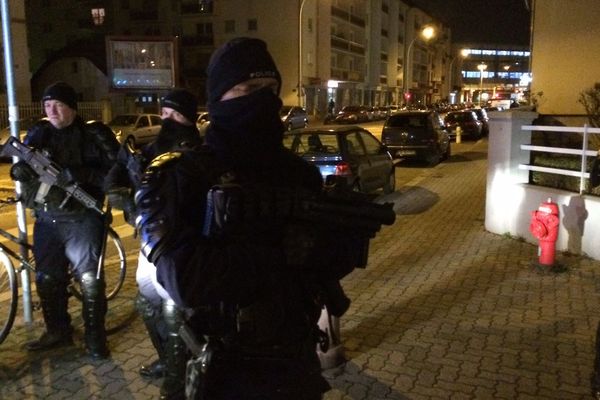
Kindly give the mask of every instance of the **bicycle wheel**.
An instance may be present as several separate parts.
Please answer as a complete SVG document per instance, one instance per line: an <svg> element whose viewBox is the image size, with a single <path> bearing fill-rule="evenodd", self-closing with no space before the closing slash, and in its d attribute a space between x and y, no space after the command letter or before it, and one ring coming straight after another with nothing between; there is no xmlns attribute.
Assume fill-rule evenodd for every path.
<svg viewBox="0 0 600 400"><path fill-rule="evenodd" d="M109 228L107 238L104 256L103 274L106 285L106 294L107 300L113 299L118 293L123 285L126 274L126 254L120 238L116 232L111 228ZM82 300L82 295L78 282L72 282L69 288L70 291L77 299Z"/></svg>
<svg viewBox="0 0 600 400"><path fill-rule="evenodd" d="M0 251L0 335L0 344L4 341L12 327L17 309L18 295L16 274L12 263L9 257L2 251Z"/></svg>

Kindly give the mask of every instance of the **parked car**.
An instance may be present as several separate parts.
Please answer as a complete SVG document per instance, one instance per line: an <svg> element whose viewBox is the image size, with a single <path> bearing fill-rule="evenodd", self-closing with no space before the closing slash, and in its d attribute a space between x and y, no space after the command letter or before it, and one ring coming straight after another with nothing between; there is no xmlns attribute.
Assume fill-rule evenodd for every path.
<svg viewBox="0 0 600 400"><path fill-rule="evenodd" d="M150 142L156 138L160 130L162 121L159 114L119 114L108 123L108 125L113 131L117 139L121 143L123 143L130 138L134 139L136 146L139 146Z"/></svg>
<svg viewBox="0 0 600 400"><path fill-rule="evenodd" d="M456 138L456 130L459 126L461 129L461 137L468 137L474 139L479 139L482 135L482 123L477 118L477 116L473 110L462 110L460 111L452 111L448 113L444 119L445 126L451 138Z"/></svg>
<svg viewBox="0 0 600 400"><path fill-rule="evenodd" d="M350 126L337 126L314 128L308 128L286 133L284 137L284 145L300 156L318 167L324 179L329 175L338 175L346 177L349 185L355 190L366 193L382 188L385 194L395 191L395 166L392 158L386 147L374 136L370 132L359 126L352 125Z"/></svg>
<svg viewBox="0 0 600 400"><path fill-rule="evenodd" d="M473 109L476 115L478 120L482 123L482 135L487 136L489 133L489 119L486 110L482 108L476 108L478 109Z"/></svg>
<svg viewBox="0 0 600 400"><path fill-rule="evenodd" d="M410 158L425 161L431 165L436 165L442 160L449 159L451 152L450 137L439 114L435 111L401 111L394 114L386 119L382 132L382 141L387 147L394 158Z"/></svg>
<svg viewBox="0 0 600 400"><path fill-rule="evenodd" d="M288 131L294 129L303 128L308 126L308 119L306 111L302 107L296 106L285 106L285 105L281 108L280 113L281 119L285 126Z"/></svg>
<svg viewBox="0 0 600 400"><path fill-rule="evenodd" d="M368 111L365 106L344 106L337 115L332 122L339 124L346 123L353 124L362 122L366 122L369 120Z"/></svg>

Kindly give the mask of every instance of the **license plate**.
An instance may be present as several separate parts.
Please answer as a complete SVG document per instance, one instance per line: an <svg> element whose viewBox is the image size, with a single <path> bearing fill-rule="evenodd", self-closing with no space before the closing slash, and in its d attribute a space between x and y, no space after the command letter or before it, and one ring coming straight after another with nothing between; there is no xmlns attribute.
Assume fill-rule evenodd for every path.
<svg viewBox="0 0 600 400"><path fill-rule="evenodd" d="M400 156L412 156L416 154L416 151L414 150L400 150L396 153Z"/></svg>

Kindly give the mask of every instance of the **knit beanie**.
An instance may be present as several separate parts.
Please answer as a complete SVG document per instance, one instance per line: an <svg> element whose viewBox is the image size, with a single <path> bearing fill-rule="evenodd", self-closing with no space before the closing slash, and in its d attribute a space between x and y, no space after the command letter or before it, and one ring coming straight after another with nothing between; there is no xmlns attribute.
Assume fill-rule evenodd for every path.
<svg viewBox="0 0 600 400"><path fill-rule="evenodd" d="M258 78L275 78L281 87L281 77L279 72L272 57L268 51L266 43L259 39L253 38L241 37L230 40L215 51L211 57L207 70L207 93L208 103L216 102L220 100L223 94L236 85L249 79Z"/></svg>
<svg viewBox="0 0 600 400"><path fill-rule="evenodd" d="M193 94L183 89L174 89L166 94L161 103L161 107L168 107L173 109L183 115L190 123L195 123L196 119L198 104L197 100Z"/></svg>
<svg viewBox="0 0 600 400"><path fill-rule="evenodd" d="M71 86L64 82L57 82L45 88L42 98L42 103L48 100L56 100L60 101L68 106L73 110L77 110L77 95L75 91Z"/></svg>

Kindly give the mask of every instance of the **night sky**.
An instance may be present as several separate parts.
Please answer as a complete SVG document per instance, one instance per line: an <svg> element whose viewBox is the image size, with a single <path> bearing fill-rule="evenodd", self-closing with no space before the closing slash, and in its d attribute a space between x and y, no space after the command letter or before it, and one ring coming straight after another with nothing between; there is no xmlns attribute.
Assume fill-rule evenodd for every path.
<svg viewBox="0 0 600 400"><path fill-rule="evenodd" d="M452 29L452 42L477 42L489 44L509 44L529 46L529 38L530 12L526 9L525 0L413 0L419 7L437 17Z"/></svg>

